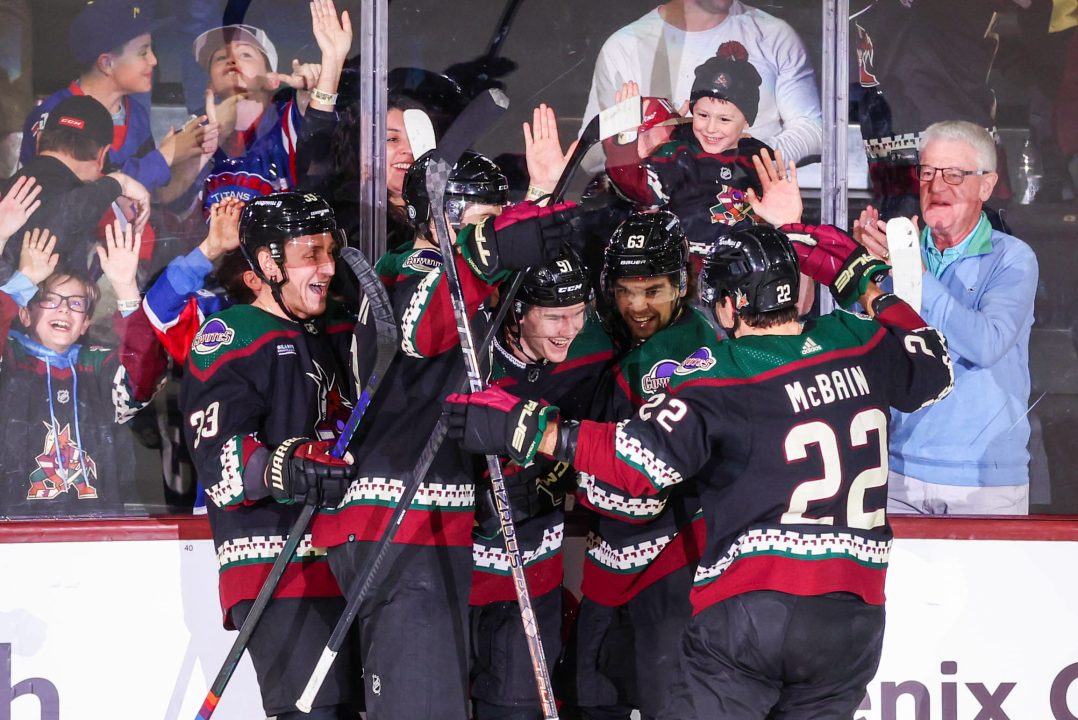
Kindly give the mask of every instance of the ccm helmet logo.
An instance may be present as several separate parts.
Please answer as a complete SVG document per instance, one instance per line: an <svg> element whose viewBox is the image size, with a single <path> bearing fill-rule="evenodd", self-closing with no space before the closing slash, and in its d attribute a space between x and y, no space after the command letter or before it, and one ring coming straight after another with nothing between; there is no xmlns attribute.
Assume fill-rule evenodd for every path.
<svg viewBox="0 0 1078 720"><path fill-rule="evenodd" d="M522 452L528 429L525 421L534 414L538 406L537 401L528 401L524 405L518 417L517 424L512 437L511 444L513 449L518 453Z"/></svg>
<svg viewBox="0 0 1078 720"><path fill-rule="evenodd" d="M72 128L78 130L83 130L85 127L85 121L80 119L67 116L62 116L58 119L57 124L66 127Z"/></svg>

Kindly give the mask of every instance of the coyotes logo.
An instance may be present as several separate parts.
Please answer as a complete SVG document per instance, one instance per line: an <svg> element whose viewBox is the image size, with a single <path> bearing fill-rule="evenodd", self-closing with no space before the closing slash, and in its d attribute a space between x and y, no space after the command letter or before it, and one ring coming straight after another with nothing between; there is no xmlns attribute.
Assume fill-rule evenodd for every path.
<svg viewBox="0 0 1078 720"><path fill-rule="evenodd" d="M353 408L353 404L347 401L342 393L335 374L328 373L318 362L313 361L315 372L306 374L316 385L316 396L318 400L319 415L315 430L317 437L322 440L335 439L344 428Z"/></svg>
<svg viewBox="0 0 1078 720"><path fill-rule="evenodd" d="M57 437L52 428L46 423L47 432L42 453L36 457L38 468L30 474L31 484L27 494L27 500L51 500L65 494L74 487L80 500L98 498L97 490L93 483L98 479L95 461L71 439L70 425L65 425Z"/></svg>
<svg viewBox="0 0 1078 720"><path fill-rule="evenodd" d="M710 217L713 224L733 225L742 220L754 217L744 191L723 184L716 196L717 203L709 208Z"/></svg>

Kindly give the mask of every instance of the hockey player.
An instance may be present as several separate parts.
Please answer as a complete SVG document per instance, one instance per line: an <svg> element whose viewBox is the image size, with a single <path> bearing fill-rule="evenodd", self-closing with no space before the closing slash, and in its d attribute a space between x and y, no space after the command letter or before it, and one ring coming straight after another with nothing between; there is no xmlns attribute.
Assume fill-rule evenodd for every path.
<svg viewBox="0 0 1078 720"><path fill-rule="evenodd" d="M468 151L452 167L446 191L446 213L460 253L444 259L434 240L432 210L424 179L432 154L420 157L405 176L404 195L416 238L389 251L376 266L387 288L401 331L401 350L368 410L378 421L361 426L358 433L358 476L337 508L320 514L314 523L314 544L329 548L330 563L341 586L347 588L362 573L404 490L403 479L409 475L439 419L443 397L463 381L463 360L442 262L456 262L469 317L473 318L510 271L552 261L574 231L568 221L577 213L566 204L544 209L530 203L502 209L508 198L508 183L498 167L485 156ZM401 524L378 576L377 589L361 608L357 620L362 646L363 681L368 716L374 720L389 718L466 718L469 700L469 605L475 472L474 459L449 442L439 450Z"/></svg>
<svg viewBox="0 0 1078 720"><path fill-rule="evenodd" d="M331 209L325 201L313 194L277 193L251 200L242 210L240 245L254 273L247 279L254 298L209 317L194 340L180 391L188 447L209 500L207 506L220 568L220 594L226 628L241 626L303 503L335 507L357 467L328 453L357 396L349 365L352 323L327 320L327 291L340 239ZM249 644L267 715L281 717L352 718L350 657L346 644L316 700L313 715L302 715L293 706L344 605L323 550L313 547L307 537L291 563Z"/></svg>
<svg viewBox="0 0 1078 720"><path fill-rule="evenodd" d="M589 406L594 386L612 355L610 340L586 309L590 294L587 270L575 252L567 248L554 262L528 271L493 347L492 384L509 389L523 398L558 404L564 417L581 419ZM472 673L472 693L477 720L527 720L542 718L533 670L530 664L507 552L488 482L477 487L476 526L473 530L473 570L470 603L475 646ZM561 651L564 504L565 492L573 487L568 464L540 461L524 467L503 461L506 486L513 499L515 528L548 663L554 665Z"/></svg>
<svg viewBox="0 0 1078 720"><path fill-rule="evenodd" d="M677 639L690 616L688 597L692 570L699 555L699 525L691 524L699 504L691 484L657 499L636 500L608 484L584 476L578 498L584 506L599 513L588 541L582 584L583 599L567 666L574 676L567 699L581 707L586 718L628 718L635 707L647 718L656 715L676 674ZM590 418L605 420L627 419L669 383L674 370L685 358L716 336L703 314L690 307L687 242L676 217L671 212L634 213L617 228L606 248L601 282L606 325L621 353L598 393Z"/></svg>
<svg viewBox="0 0 1078 720"><path fill-rule="evenodd" d="M771 163L771 149L763 143L744 134L755 118L759 102L760 75L750 61L744 47L735 40L720 45L717 55L698 66L690 97L691 124L676 127L671 138L657 147L641 148L636 141L622 145L616 137L604 141L608 171L613 182L631 199L643 206L665 206L681 219L693 255L702 259L716 238L729 232L728 228L743 220L757 221L749 201L762 193L753 158L763 154L766 163ZM637 83L629 81L618 93L618 101L640 94Z"/></svg>
<svg viewBox="0 0 1078 720"><path fill-rule="evenodd" d="M655 497L695 479L707 525L706 544L692 590L693 618L683 639L681 674L660 717L672 720L781 717L803 719L852 717L879 662L884 628L884 584L892 534L885 515L889 407L912 411L946 396L953 378L944 339L895 296L882 293L870 280L880 266L838 228L791 225L790 231L810 234L816 244L793 250L784 234L765 227L746 229L718 241L701 280L718 320L734 339L701 347L711 362L701 363L696 353L680 366L670 386L629 420L616 423L548 422L542 437L533 431L541 419L521 419L518 402L501 389L452 398L465 447L477 451L505 451L515 430L525 438L515 459L526 463L534 450L601 477L632 495ZM857 296L872 320L839 311L801 325L796 314L799 257L805 274L830 286L842 303Z"/></svg>

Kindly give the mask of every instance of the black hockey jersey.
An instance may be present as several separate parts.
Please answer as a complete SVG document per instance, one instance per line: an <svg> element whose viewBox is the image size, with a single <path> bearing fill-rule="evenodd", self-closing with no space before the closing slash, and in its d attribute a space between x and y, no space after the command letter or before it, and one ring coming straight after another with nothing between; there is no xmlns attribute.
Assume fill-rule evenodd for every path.
<svg viewBox="0 0 1078 720"><path fill-rule="evenodd" d="M353 325L351 318L328 314L301 325L249 305L236 305L209 317L193 341L180 393L187 443L208 500L207 505L220 571L220 595L228 626L230 609L238 601L255 599L302 506L279 504L270 497L249 498L244 488L261 483L270 452L283 441L295 437L334 440L349 417L357 395L349 364ZM276 597L329 597L341 593L326 563L325 550L313 546L308 532L276 591Z"/></svg>
<svg viewBox="0 0 1078 720"><path fill-rule="evenodd" d="M126 504L139 500L134 479L135 447L132 432L124 425L150 401L163 380L167 364L164 352L142 308L126 318L115 315L114 330L123 339L119 349L88 344L75 344L65 353L52 352L10 327L19 307L9 295L0 291L0 394L3 398L4 420L0 427L0 517L40 517L122 515Z"/></svg>
<svg viewBox="0 0 1078 720"><path fill-rule="evenodd" d="M621 605L661 578L698 560L703 544L703 527L695 486L690 483L644 498L633 496L578 467L581 471L577 496L583 506L599 513L588 539L582 585L583 594L594 601L611 606ZM681 368L692 364L697 350L715 341L715 332L702 314L687 307L674 322L620 358L606 381L613 385L591 417L609 421L623 420L633 416L639 407L666 390Z"/></svg>
<svg viewBox="0 0 1078 720"><path fill-rule="evenodd" d="M698 487L707 527L705 550L697 568L692 598L695 613L730 596L756 590L773 590L799 595L851 592L876 605L884 602L884 583L892 536L885 512L887 489L887 437L890 407L909 413L947 396L954 381L945 341L902 303L884 311L879 323L839 311L806 324L799 335L752 336L707 345L677 371L668 391L654 396L631 420L605 424L585 422L580 428L574 465L643 498L660 494L692 478Z"/></svg>
<svg viewBox="0 0 1078 720"><path fill-rule="evenodd" d="M463 360L440 251L429 247L414 247L410 242L387 253L375 266L387 289L401 333L401 349L382 382L367 412L372 420L361 423L353 450L360 473L338 508L321 512L314 522L314 540L320 547L334 546L350 541L376 541L381 537L404 490L403 478L414 466L441 416L444 397L460 388L454 386L465 377ZM470 547L474 513L474 469L472 456L462 451L456 443L443 442L394 539L398 543ZM460 255L454 256L469 315L474 318L495 287L476 277ZM482 323L472 322L477 334L483 332Z"/></svg>
<svg viewBox="0 0 1078 720"><path fill-rule="evenodd" d="M610 179L630 199L642 206L664 206L678 216L690 244L690 251L696 256L705 257L714 241L728 232L727 228L743 220L757 221L747 200L746 191L752 187L758 195L763 192L751 158L769 146L753 138L742 138L736 147L723 153L715 154L705 152L691 132L691 126L683 125L675 131L673 139L657 148L648 158L638 158L636 142L621 146L611 139L604 142Z"/></svg>
<svg viewBox="0 0 1078 720"><path fill-rule="evenodd" d="M495 342L491 382L524 399L542 400L559 407L562 417L577 419L590 406L597 379L612 358L612 347L608 337L595 319L590 317L584 328L573 341L566 359L560 363L524 363L499 342ZM539 486L539 509L527 519L516 523L515 528L524 563L529 589L533 596L540 597L560 586L563 577L562 544L564 533L564 499L567 488L572 488L572 471L568 463L556 463L538 456L535 462L524 468L503 459L502 468L508 482L537 482ZM492 527L477 526L473 531L473 572L470 605L516 600L515 586L512 580L510 561L499 526L495 522Z"/></svg>

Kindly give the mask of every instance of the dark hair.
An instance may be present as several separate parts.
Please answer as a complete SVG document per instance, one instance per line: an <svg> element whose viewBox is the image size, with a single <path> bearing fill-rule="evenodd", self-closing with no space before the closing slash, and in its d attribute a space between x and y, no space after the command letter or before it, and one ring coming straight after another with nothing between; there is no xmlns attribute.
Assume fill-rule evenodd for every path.
<svg viewBox="0 0 1078 720"><path fill-rule="evenodd" d="M47 127L40 132L37 150L38 154L48 151L62 153L80 161L87 161L96 160L103 146L96 142L84 132L59 126L51 128Z"/></svg>
<svg viewBox="0 0 1078 720"><path fill-rule="evenodd" d="M235 302L243 304L251 304L256 298L255 292L244 282L244 273L252 268L239 248L228 252L223 255L214 273L217 282Z"/></svg>
<svg viewBox="0 0 1078 720"><path fill-rule="evenodd" d="M742 322L757 329L764 329L778 326L792 321L796 321L799 317L799 312L797 306L795 306L759 313L754 313L742 312L739 316Z"/></svg>
<svg viewBox="0 0 1078 720"><path fill-rule="evenodd" d="M94 310L100 298L100 290L96 283L83 271L75 270L55 271L37 285L38 289L29 304L34 304L39 300L41 295L52 290L55 286L69 279L75 280L83 285L84 292L89 301L89 307L86 315L92 315Z"/></svg>

